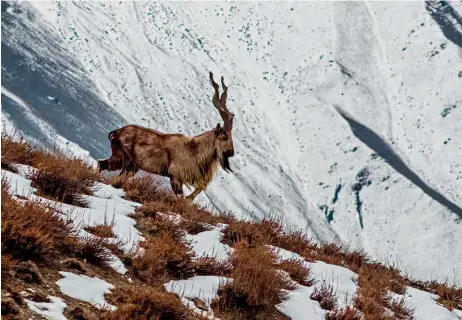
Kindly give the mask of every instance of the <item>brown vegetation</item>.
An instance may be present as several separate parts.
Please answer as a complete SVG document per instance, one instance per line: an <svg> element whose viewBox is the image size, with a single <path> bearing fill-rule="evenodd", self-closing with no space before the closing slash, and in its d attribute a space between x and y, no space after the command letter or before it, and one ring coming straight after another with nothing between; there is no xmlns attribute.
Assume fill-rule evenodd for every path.
<svg viewBox="0 0 462 320"><path fill-rule="evenodd" d="M33 161L35 153L32 147L28 144L21 138L18 138L15 133L9 134L2 130L1 137L1 147L2 151L1 160L1 165L2 169L4 169L15 172L16 171L13 167L14 164L18 164L33 165Z"/></svg>
<svg viewBox="0 0 462 320"><path fill-rule="evenodd" d="M359 311L358 310L354 308L346 307L347 308L334 310L326 313L325 318L327 320L359 320L361 319L361 315Z"/></svg>
<svg viewBox="0 0 462 320"><path fill-rule="evenodd" d="M2 239L1 243L2 251L2 255L8 254L17 259L25 260L36 259L45 260L50 257L55 257L61 251L67 249L75 244L75 239L72 235L72 228L70 222L62 219L51 210L43 203L30 201L21 203L11 197L8 191L9 187L7 180L2 180L2 193L1 210L2 220L1 229Z"/></svg>
<svg viewBox="0 0 462 320"><path fill-rule="evenodd" d="M335 294L336 296L336 293L332 285L328 283L323 280L321 283L316 285L310 297L313 300L319 302L321 308L325 310L333 310L336 306L337 304Z"/></svg>
<svg viewBox="0 0 462 320"><path fill-rule="evenodd" d="M149 287L129 286L115 289L112 295L111 295L118 307L117 311L109 312L104 315L102 319L107 320L134 320L157 319L185 320L192 319L198 319L198 316L191 314L193 313L182 304L175 294L165 292L165 289L158 287Z"/></svg>
<svg viewBox="0 0 462 320"><path fill-rule="evenodd" d="M452 285L447 282L441 283L434 281L428 281L408 280L411 284L413 286L419 289L424 290L430 292L439 296L437 301L448 309L451 310L455 309L462 310L462 288Z"/></svg>
<svg viewBox="0 0 462 320"><path fill-rule="evenodd" d="M144 254L136 257L132 259L133 268L135 275L150 285L159 285L169 279L178 279L187 278L194 275L192 256L189 249L186 244L169 232L163 232L150 238L143 244Z"/></svg>
<svg viewBox="0 0 462 320"><path fill-rule="evenodd" d="M291 281L275 268L276 258L272 253L262 246L249 248L245 243L240 243L236 247L231 259L233 269L230 276L233 280L232 282L224 285L218 290L219 298L214 302L213 307L222 317L226 319L232 315L241 319L248 319L256 316L270 318L270 317L283 318L283 316L276 310L275 305L281 302L285 296L283 289L294 289Z"/></svg>
<svg viewBox="0 0 462 320"><path fill-rule="evenodd" d="M406 290L404 283L398 281L400 274L395 268L387 267L377 263L365 264L359 271L358 278L358 289L354 301L355 307L362 311L365 320L374 319L382 320L395 319L406 319L411 316L413 311L411 307L407 305L404 301L396 301L390 296L389 291L399 294L404 294Z"/></svg>

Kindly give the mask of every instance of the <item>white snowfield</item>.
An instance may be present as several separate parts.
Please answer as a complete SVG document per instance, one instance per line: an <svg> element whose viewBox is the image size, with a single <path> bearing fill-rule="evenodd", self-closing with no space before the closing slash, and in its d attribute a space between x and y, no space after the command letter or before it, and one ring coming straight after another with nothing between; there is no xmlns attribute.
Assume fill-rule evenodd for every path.
<svg viewBox="0 0 462 320"><path fill-rule="evenodd" d="M280 214L287 227L307 228L309 235L319 241L335 241L353 249L362 248L372 257L386 263L395 263L419 278L445 280L462 283L462 106L462 1L450 1L447 5L427 2L249 2L245 3L211 2L187 3L163 2L21 2L10 4L2 14L2 124L9 128L17 125L25 136L43 145L74 148L82 156L87 150L93 159L110 156L107 132L125 124L134 123L166 132L195 135L212 128L221 120L211 103L212 90L207 73L212 70L217 78L223 75L229 88L228 108L235 113L233 137L237 155L230 161L235 174L219 172L207 191L197 200L221 210L231 210L242 218L260 218L267 214Z"/></svg>

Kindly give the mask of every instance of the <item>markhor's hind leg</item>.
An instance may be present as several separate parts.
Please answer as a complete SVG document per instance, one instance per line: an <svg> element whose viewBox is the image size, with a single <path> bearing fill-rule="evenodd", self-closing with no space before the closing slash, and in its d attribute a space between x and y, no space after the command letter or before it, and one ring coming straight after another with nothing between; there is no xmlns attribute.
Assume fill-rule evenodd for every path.
<svg viewBox="0 0 462 320"><path fill-rule="evenodd" d="M183 191L182 184L183 186L182 182L170 175L170 177L171 187L174 193L179 196L183 196Z"/></svg>

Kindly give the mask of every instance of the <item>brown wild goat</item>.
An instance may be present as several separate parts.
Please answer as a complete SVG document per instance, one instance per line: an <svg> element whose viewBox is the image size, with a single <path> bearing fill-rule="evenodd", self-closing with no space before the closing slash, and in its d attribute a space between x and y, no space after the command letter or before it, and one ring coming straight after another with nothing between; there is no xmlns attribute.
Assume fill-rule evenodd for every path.
<svg viewBox="0 0 462 320"><path fill-rule="evenodd" d="M192 137L181 134L167 134L151 129L135 125L128 125L108 133L111 144L112 154L110 158L98 161L99 170L122 170L121 174L130 170L135 172L139 169L151 173L169 177L173 191L178 195L183 195L183 184L196 189L187 197L192 200L209 185L219 164L227 172L232 171L229 165L229 158L235 155L232 137L232 130L234 114L229 111L226 106L227 94L228 89L222 76L221 81L223 92L219 97L219 85L214 81L212 72L210 72L210 80L214 88L212 103L219 113L224 123L222 127L219 122L216 127L197 136Z"/></svg>

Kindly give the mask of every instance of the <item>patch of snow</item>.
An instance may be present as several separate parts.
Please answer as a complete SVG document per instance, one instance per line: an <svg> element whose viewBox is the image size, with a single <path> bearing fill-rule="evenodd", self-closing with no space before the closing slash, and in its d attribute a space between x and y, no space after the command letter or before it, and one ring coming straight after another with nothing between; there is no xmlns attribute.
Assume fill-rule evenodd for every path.
<svg viewBox="0 0 462 320"><path fill-rule="evenodd" d="M413 319L418 320L460 320L460 312L458 315L457 310L450 311L438 303L437 302L438 296L434 294L411 287L407 287L406 293L404 295L400 295L392 293L390 293L394 299L399 299L404 296L405 300L410 307L414 308Z"/></svg>
<svg viewBox="0 0 462 320"><path fill-rule="evenodd" d="M59 273L64 277L56 282L62 293L73 298L89 303L100 309L104 308L108 308L112 310L116 310L116 307L107 303L104 298L104 294L112 293L109 291L115 287L113 285L101 279L94 277L89 277L85 275L79 275L69 272L60 271Z"/></svg>
<svg viewBox="0 0 462 320"><path fill-rule="evenodd" d="M320 282L325 280L327 284L331 284L336 292L337 303L341 307L352 305L352 299L357 289L357 274L350 270L340 266L325 263L321 261L308 264L311 270L312 278Z"/></svg>
<svg viewBox="0 0 462 320"><path fill-rule="evenodd" d="M114 269L117 272L122 275L126 274L127 270L128 271L122 261L116 255L112 254L111 253L111 257L108 263L109 263L110 267Z"/></svg>
<svg viewBox="0 0 462 320"><path fill-rule="evenodd" d="M24 299L26 302L28 307L33 311L39 314L47 319L56 320L66 320L67 318L63 315L64 309L68 306L61 298L53 296L47 296L52 302L35 302L30 300Z"/></svg>
<svg viewBox="0 0 462 320"><path fill-rule="evenodd" d="M353 297L357 289L357 274L346 268L339 266L325 263L321 261L311 262L306 261L299 255L293 252L280 248L272 246L267 246L271 249L275 251L278 255L279 260L298 260L303 261L305 266L311 270L311 278L316 281L315 286L320 284L323 281L331 285L334 289L336 296L337 302L340 307L343 307L351 305ZM295 294L293 299L298 300L300 296L306 295L309 290L307 289L301 289Z"/></svg>
<svg viewBox="0 0 462 320"><path fill-rule="evenodd" d="M175 293L179 296L184 304L198 313L213 318L213 312L210 307L212 300L217 297L217 292L220 286L233 280L229 278L216 276L196 276L186 280L170 281L164 285L167 291ZM196 307L192 300L196 298L201 299L209 310L203 314L204 312Z"/></svg>
<svg viewBox="0 0 462 320"><path fill-rule="evenodd" d="M192 250L193 250L197 258L205 257L209 257L214 258L219 261L224 261L228 260L230 255L233 251L233 249L227 245L220 242L223 236L223 234L218 227L211 230L202 232L195 235L186 235L185 239L191 243Z"/></svg>
<svg viewBox="0 0 462 320"><path fill-rule="evenodd" d="M295 290L291 291L284 290L288 294L285 300L281 303L275 306L282 313L287 316L292 320L303 320L307 319L320 320L324 318L326 311L322 309L317 301L311 300L310 296L314 290L314 286L310 287L299 285Z"/></svg>

